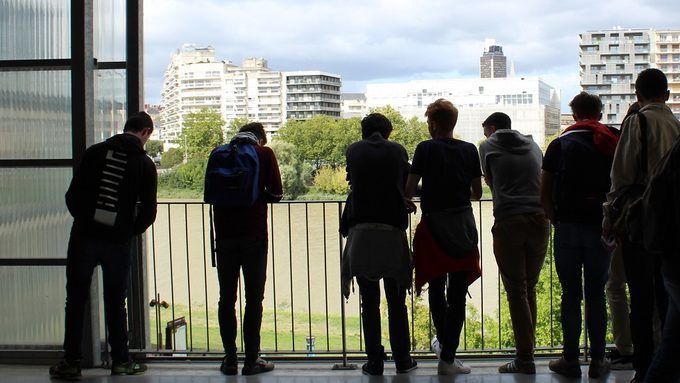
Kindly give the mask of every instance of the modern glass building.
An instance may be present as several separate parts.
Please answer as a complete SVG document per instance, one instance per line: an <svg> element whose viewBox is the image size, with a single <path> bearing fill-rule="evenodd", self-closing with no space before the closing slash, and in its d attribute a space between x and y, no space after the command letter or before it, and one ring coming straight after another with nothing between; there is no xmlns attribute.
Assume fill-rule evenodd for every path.
<svg viewBox="0 0 680 383"><path fill-rule="evenodd" d="M141 0L0 0L0 313L0 362L16 359L52 358L63 342L66 250L72 220L65 207L64 196L72 175L72 171L87 147L120 132L127 115L142 108L141 69L142 65L141 26ZM86 321L90 337L86 341L88 362L98 364L102 358L104 333L100 286L96 277L92 287L91 311ZM145 270L135 266L133 287L128 302L130 330L138 335L146 328L140 304L146 301L138 283ZM143 341L146 337L130 336Z"/></svg>

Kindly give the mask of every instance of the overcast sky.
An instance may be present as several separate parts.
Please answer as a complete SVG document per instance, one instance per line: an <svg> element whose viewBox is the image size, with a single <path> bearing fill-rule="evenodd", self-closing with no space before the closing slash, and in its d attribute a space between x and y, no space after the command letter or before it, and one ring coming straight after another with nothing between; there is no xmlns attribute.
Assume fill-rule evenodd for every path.
<svg viewBox="0 0 680 383"><path fill-rule="evenodd" d="M186 43L214 47L217 58L239 64L246 57L264 57L272 70L320 70L342 75L342 92L364 92L367 83L402 81L416 79L479 77L479 58L483 52L485 38L493 38L514 65L517 76L540 76L549 84L562 90L563 110L579 89L578 34L586 31L613 28L680 28L680 2L676 0L561 0L481 0L477 1L431 0L291 0L277 1L245 0L144 0L145 34L145 97L147 102L158 103L165 69L173 52Z"/></svg>

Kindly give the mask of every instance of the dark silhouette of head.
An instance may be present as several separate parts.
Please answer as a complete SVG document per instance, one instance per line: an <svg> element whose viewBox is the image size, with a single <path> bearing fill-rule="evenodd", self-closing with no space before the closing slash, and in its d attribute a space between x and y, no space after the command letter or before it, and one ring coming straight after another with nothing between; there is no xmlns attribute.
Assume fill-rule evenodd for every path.
<svg viewBox="0 0 680 383"><path fill-rule="evenodd" d="M511 129L511 118L507 114L500 112L494 112L486 118L482 125L484 127L493 127L497 130L502 129Z"/></svg>
<svg viewBox="0 0 680 383"><path fill-rule="evenodd" d="M379 132L384 139L388 139L390 134L393 129L392 124L388 118L383 115L379 113L372 113L364 117L361 122L362 134L362 138L367 138L376 132Z"/></svg>
<svg viewBox="0 0 680 383"><path fill-rule="evenodd" d="M123 131L126 132L130 132L141 133L145 129L150 129L152 132L154 127L153 121L149 114L143 111L139 111L134 113L130 115L125 124Z"/></svg>
<svg viewBox="0 0 680 383"><path fill-rule="evenodd" d="M262 124L258 122L252 122L242 126L239 130L239 132L248 132L252 133L261 141L261 145L265 145L267 142L267 138L266 133Z"/></svg>
<svg viewBox="0 0 680 383"><path fill-rule="evenodd" d="M449 101L441 98L428 105L425 114L429 123L434 122L438 130L445 132L452 132L457 122L458 114L458 109Z"/></svg>
<svg viewBox="0 0 680 383"><path fill-rule="evenodd" d="M600 98L596 95L585 92L581 92L575 96L569 104L570 107L575 120L590 119L598 120L601 118L602 104Z"/></svg>
<svg viewBox="0 0 680 383"><path fill-rule="evenodd" d="M635 88L638 99L641 103L656 102L665 102L668 98L669 95L667 78L663 72L655 68L648 68L639 73L635 83Z"/></svg>

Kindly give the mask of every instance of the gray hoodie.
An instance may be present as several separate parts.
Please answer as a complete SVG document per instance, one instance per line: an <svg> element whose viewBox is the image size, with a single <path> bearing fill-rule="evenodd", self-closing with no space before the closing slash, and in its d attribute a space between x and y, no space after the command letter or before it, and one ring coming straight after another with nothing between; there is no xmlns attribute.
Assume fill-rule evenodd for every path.
<svg viewBox="0 0 680 383"><path fill-rule="evenodd" d="M543 156L540 147L535 143L530 135L523 135L515 130L504 129L498 130L479 146L482 169L487 183L491 189L493 198L494 214L495 218L504 218L514 215L532 213L543 213L540 196L541 169Z"/></svg>

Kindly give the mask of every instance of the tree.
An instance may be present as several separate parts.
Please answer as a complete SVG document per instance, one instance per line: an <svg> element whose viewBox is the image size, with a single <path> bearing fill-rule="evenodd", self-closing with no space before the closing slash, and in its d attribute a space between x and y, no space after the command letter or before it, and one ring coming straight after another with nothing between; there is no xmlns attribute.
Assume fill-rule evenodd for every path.
<svg viewBox="0 0 680 383"><path fill-rule="evenodd" d="M176 165L182 163L184 154L180 149L176 148L171 148L162 154L161 163L161 167L166 168L171 168Z"/></svg>
<svg viewBox="0 0 680 383"><path fill-rule="evenodd" d="M180 146L180 150L187 155L188 159L207 158L212 150L224 142L223 134L222 130L225 124L220 114L216 111L205 108L197 112L188 114L185 118L182 132L177 142Z"/></svg>
<svg viewBox="0 0 680 383"><path fill-rule="evenodd" d="M226 136L226 142L230 141L238 132L241 127L251 122L251 121L244 117L239 117L232 120L228 124L225 132Z"/></svg>
<svg viewBox="0 0 680 383"><path fill-rule="evenodd" d="M296 155L294 146L288 142L277 140L271 144L272 151L274 151L278 161L282 180L284 196L285 199L294 199L306 193L308 189L308 185L311 179L312 170L310 165L304 162Z"/></svg>
<svg viewBox="0 0 680 383"><path fill-rule="evenodd" d="M278 133L277 139L287 142L294 145L296 153L302 160L312 162L316 169L323 165L328 165L334 167L344 165L344 156L347 146L360 138L360 130L358 126L354 127L349 125L358 123L359 119L339 120L327 115L317 115L305 121L288 120Z"/></svg>
<svg viewBox="0 0 680 383"><path fill-rule="evenodd" d="M145 146L145 149L148 155L152 157L155 157L163 152L163 141L157 140L148 140Z"/></svg>
<svg viewBox="0 0 680 383"><path fill-rule="evenodd" d="M427 123L419 120L416 116L406 121L399 111L388 105L383 107L372 108L370 113L380 113L387 117L392 122L393 130L390 139L404 146L411 159L419 142L430 139Z"/></svg>

